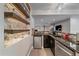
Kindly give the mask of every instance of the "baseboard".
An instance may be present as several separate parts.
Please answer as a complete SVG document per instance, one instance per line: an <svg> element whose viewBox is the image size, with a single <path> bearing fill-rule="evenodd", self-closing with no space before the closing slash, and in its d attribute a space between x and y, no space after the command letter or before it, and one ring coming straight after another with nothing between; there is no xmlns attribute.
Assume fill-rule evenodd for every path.
<svg viewBox="0 0 79 59"><path fill-rule="evenodd" d="M27 55L28 56L29 56L33 48L33 46L32 46L29 51Z"/></svg>

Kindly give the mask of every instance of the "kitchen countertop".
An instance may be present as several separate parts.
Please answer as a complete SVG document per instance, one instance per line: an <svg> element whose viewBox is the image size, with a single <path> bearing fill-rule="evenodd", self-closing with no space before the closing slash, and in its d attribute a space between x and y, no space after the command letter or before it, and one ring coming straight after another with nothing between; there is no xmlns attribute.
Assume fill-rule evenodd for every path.
<svg viewBox="0 0 79 59"><path fill-rule="evenodd" d="M59 37L56 37L50 34L48 35L50 36L63 45L72 51L75 52L79 53L79 49L75 48L70 46L70 43L74 44L76 47L79 47L79 45L78 45L75 43L69 41L65 41L65 40Z"/></svg>
<svg viewBox="0 0 79 59"><path fill-rule="evenodd" d="M48 33L50 32L45 31L47 32L43 31L36 31L38 32L34 32L33 35L34 36L39 36L46 35L50 35Z"/></svg>

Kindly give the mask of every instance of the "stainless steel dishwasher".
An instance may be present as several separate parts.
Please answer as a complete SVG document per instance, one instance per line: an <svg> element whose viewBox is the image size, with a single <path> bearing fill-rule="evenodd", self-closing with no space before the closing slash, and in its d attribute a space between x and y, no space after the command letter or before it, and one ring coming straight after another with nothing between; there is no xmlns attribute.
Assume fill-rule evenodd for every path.
<svg viewBox="0 0 79 59"><path fill-rule="evenodd" d="M33 47L36 48L42 48L42 35L35 35L33 38Z"/></svg>

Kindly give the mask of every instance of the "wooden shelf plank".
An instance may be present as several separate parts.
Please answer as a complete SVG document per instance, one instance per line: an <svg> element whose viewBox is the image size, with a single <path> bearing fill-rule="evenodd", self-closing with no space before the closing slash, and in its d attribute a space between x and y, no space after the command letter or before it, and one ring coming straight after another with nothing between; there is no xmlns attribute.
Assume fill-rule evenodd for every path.
<svg viewBox="0 0 79 59"><path fill-rule="evenodd" d="M13 12L11 12L7 11L9 12L4 12L4 17L10 17L18 19L17 20L22 22L26 24L30 24L30 23L26 21L26 20L22 18L17 14Z"/></svg>
<svg viewBox="0 0 79 59"><path fill-rule="evenodd" d="M29 13L30 15L30 11L28 7L27 9L28 5L26 8L26 11L24 8L26 7L22 5L24 4L22 3L13 3L14 6L20 10L23 14L27 16L28 19L30 17ZM27 11L28 8L29 11Z"/></svg>
<svg viewBox="0 0 79 59"><path fill-rule="evenodd" d="M18 33L28 31L26 32L31 31L29 29L25 30L17 30L5 29L4 32L9 33L13 33L11 34L16 33Z"/></svg>
<svg viewBox="0 0 79 59"><path fill-rule="evenodd" d="M3 29L6 31L10 31L8 30L15 31L30 31L30 29Z"/></svg>

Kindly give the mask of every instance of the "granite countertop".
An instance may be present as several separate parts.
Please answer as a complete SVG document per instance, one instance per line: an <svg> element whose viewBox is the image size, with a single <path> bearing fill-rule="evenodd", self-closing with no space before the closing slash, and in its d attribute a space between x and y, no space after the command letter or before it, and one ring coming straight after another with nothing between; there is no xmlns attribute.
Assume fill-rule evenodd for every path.
<svg viewBox="0 0 79 59"><path fill-rule="evenodd" d="M79 54L79 49L75 48L70 46L70 43L76 45L74 46L79 47L79 45L78 45L75 43L69 41L65 41L65 40L59 37L56 37L50 34L48 35L50 36L63 45L69 49L75 52L78 52Z"/></svg>
<svg viewBox="0 0 79 59"><path fill-rule="evenodd" d="M40 36L45 35L49 35L49 32L39 31L35 32L34 32L33 36Z"/></svg>

